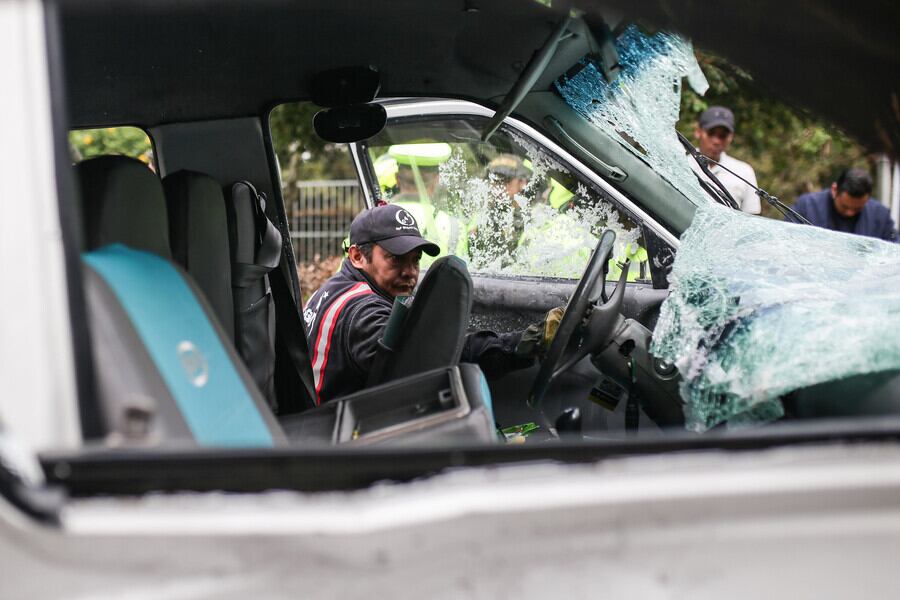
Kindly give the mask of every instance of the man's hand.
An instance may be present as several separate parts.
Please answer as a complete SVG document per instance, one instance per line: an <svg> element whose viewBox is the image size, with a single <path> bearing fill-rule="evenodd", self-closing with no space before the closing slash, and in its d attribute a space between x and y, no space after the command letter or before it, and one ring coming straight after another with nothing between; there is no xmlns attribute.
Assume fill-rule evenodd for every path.
<svg viewBox="0 0 900 600"><path fill-rule="evenodd" d="M559 306L548 311L543 320L539 322L531 324L523 333L521 339L516 348L516 355L521 356L543 356L549 348L554 338L565 311L565 307Z"/></svg>

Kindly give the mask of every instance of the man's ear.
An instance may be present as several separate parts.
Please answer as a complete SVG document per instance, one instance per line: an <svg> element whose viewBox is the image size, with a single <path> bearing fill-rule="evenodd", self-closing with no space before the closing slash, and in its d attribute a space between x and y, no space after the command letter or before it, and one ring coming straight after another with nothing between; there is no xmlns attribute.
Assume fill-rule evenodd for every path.
<svg viewBox="0 0 900 600"><path fill-rule="evenodd" d="M368 263L365 257L356 245L351 245L348 249L348 258L353 266L360 269L365 267Z"/></svg>
<svg viewBox="0 0 900 600"><path fill-rule="evenodd" d="M831 196L834 200L838 194L838 186L836 182L833 182L830 187L831 192Z"/></svg>
<svg viewBox="0 0 900 600"><path fill-rule="evenodd" d="M694 138L698 140L701 138L702 130L699 126L695 126L694 134Z"/></svg>

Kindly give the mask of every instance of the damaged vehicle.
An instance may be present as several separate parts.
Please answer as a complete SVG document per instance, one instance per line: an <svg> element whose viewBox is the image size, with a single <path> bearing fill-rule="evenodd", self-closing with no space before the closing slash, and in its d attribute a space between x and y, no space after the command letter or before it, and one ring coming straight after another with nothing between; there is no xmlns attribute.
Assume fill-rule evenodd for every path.
<svg viewBox="0 0 900 600"><path fill-rule="evenodd" d="M871 31L867 44L857 43L837 3L669 8L667 3L481 1L391 2L136 2L5 0L0 6L7 60L2 169L18 187L0 208L0 260L6 280L21 283L0 318L3 395L0 405L0 554L11 597L294 597L303 589L323 596L360 597L382 589L394 596L596 595L598 580L614 595L711 597L828 590L837 596L882 595L897 584L889 561L897 553L900 477L900 246L813 228L764 191L759 196L785 212L784 223L742 214L712 177L698 173L675 130L683 83L702 93L706 84L689 38L725 54L824 115L839 119L866 144L892 153L900 139L896 94L898 10L869 2L849 23ZM330 143L345 144L368 206L403 201L443 253L425 269L412 305L397 304L382 341L388 358L364 391L317 406L300 287L270 118L279 105L300 100L316 103L315 132ZM500 375L458 361L467 331L518 331L560 304L567 308L551 347L534 367ZM824 80L765 11L810 21L809 48L862 67L846 75L849 84L868 85L865 96L839 91L828 102L808 89ZM70 130L139 127L153 140L150 164L112 154L72 162L66 140ZM771 49L721 34L724 27L770 37ZM849 547L856 576L845 573Z"/></svg>

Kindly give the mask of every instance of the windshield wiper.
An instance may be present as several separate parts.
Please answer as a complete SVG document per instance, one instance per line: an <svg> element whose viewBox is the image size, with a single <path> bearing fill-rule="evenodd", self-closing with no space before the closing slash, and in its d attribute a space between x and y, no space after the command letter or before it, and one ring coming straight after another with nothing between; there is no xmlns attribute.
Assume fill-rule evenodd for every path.
<svg viewBox="0 0 900 600"><path fill-rule="evenodd" d="M680 132L676 132L682 144L696 161L702 170L716 185L730 203L723 202L721 198L713 195L714 199L740 211L740 207L717 177L709 169L709 163L716 165L735 176L753 189L758 197L767 202L779 211L785 219L789 218L798 223L812 225L809 221L791 207L785 204L779 199L718 162L698 152L690 142ZM710 193L717 190L712 190L700 179L701 185Z"/></svg>
<svg viewBox="0 0 900 600"><path fill-rule="evenodd" d="M676 131L679 140L687 151L695 160L704 174L713 182L718 189L712 188L698 176L698 179L702 187L712 196L714 200L733 209L740 210L740 206L734 199L723 184L711 171L708 167L710 159L696 150L691 142L680 132Z"/></svg>

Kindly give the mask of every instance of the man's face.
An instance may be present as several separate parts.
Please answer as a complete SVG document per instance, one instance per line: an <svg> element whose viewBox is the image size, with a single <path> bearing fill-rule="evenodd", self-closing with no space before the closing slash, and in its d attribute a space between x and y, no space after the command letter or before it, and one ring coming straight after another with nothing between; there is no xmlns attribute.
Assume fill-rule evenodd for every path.
<svg viewBox="0 0 900 600"><path fill-rule="evenodd" d="M846 218L854 217L860 213L871 195L867 194L860 196L852 196L846 191L838 191L837 184L832 184L831 191L835 209L837 213Z"/></svg>
<svg viewBox="0 0 900 600"><path fill-rule="evenodd" d="M515 177L505 182L506 191L510 198L514 198L514 196L522 192L527 186L528 180L523 177Z"/></svg>
<svg viewBox="0 0 900 600"><path fill-rule="evenodd" d="M726 128L721 126L717 126L705 131L699 127L695 127L695 136L698 141L698 146L701 153L706 156L718 162L722 152L728 149L733 139L733 133Z"/></svg>
<svg viewBox="0 0 900 600"><path fill-rule="evenodd" d="M373 248L371 260L367 260L355 246L351 247L349 255L352 264L366 273L379 287L393 297L411 295L418 281L419 267L422 251L417 249L403 255L398 256L392 254L375 243Z"/></svg>

